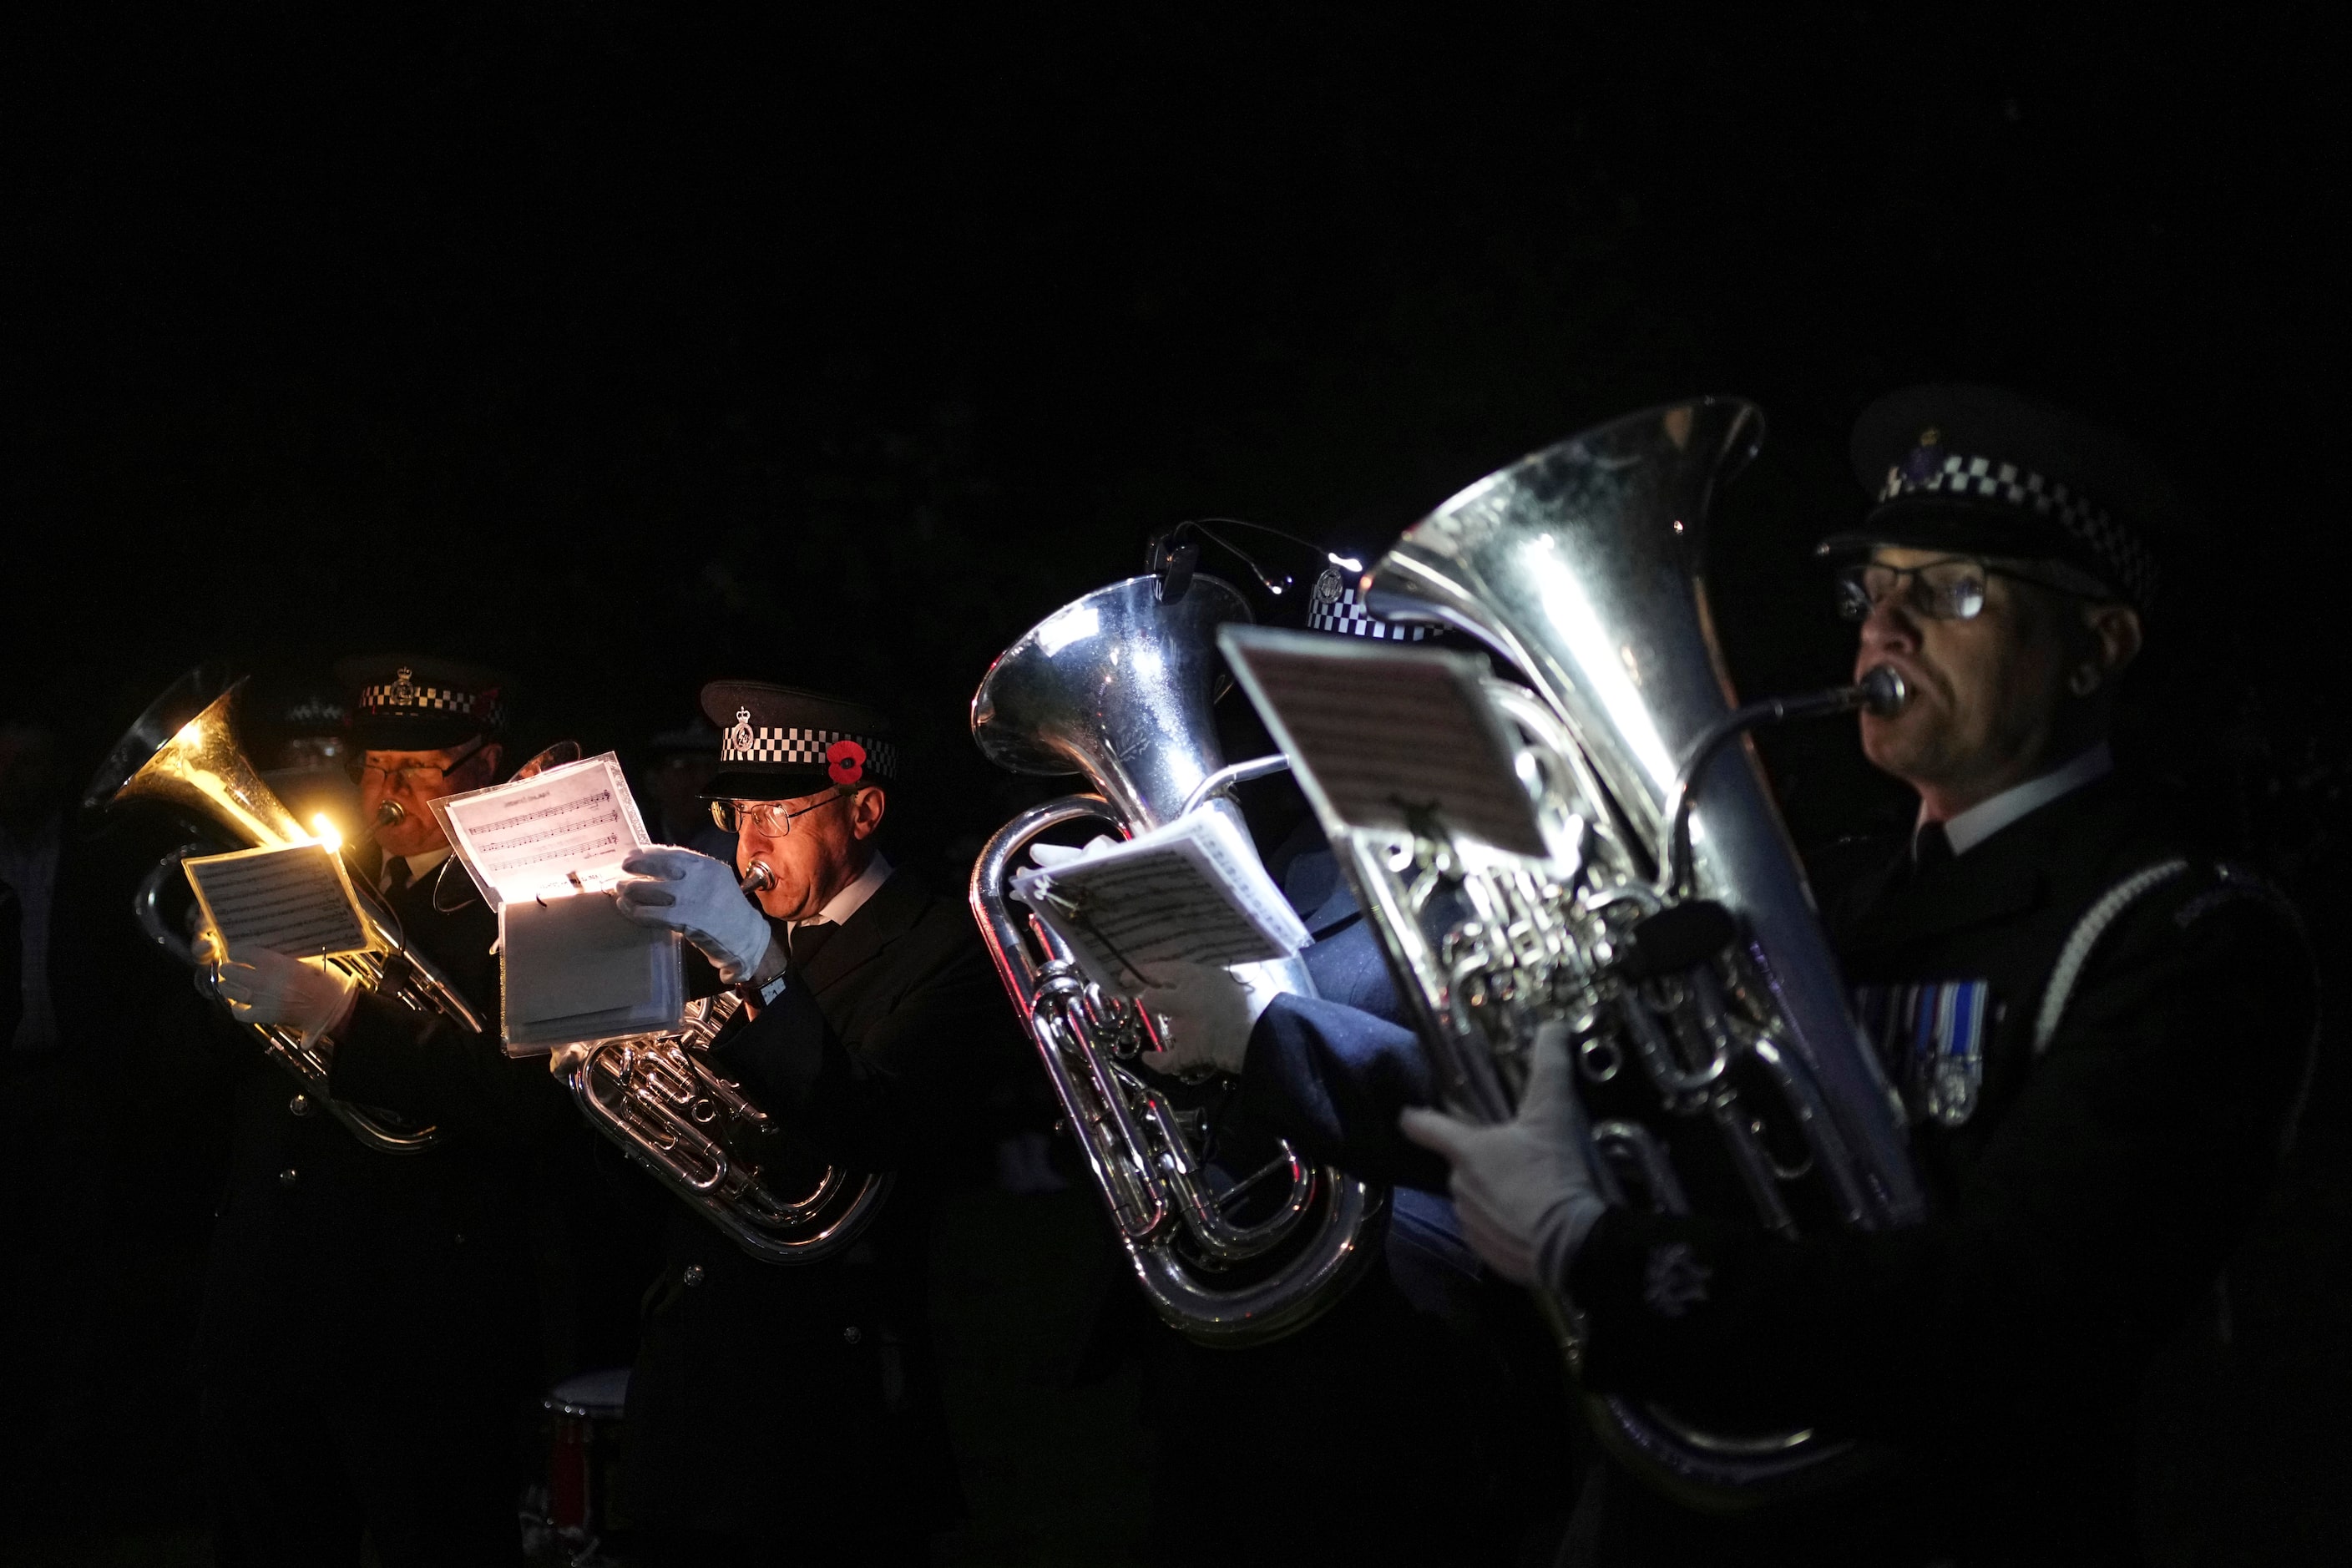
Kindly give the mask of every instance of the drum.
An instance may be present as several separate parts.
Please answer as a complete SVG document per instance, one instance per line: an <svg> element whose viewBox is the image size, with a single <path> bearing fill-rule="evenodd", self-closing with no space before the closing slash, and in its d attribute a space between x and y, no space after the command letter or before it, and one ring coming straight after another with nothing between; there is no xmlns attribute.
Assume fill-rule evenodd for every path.
<svg viewBox="0 0 2352 1568"><path fill-rule="evenodd" d="M626 1528L617 1484L623 1458L621 1437L630 1369L622 1367L581 1373L555 1386L542 1403L551 1420L545 1524L576 1563L603 1561L598 1547L614 1530Z"/></svg>

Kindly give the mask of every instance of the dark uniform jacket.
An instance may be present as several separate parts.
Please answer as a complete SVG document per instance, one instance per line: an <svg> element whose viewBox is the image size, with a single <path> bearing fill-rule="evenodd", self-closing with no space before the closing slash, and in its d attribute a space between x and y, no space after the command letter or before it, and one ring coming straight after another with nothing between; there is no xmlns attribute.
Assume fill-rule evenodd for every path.
<svg viewBox="0 0 2352 1568"><path fill-rule="evenodd" d="M650 1294L628 1404L630 1513L645 1524L812 1542L835 1532L916 1536L949 1524L961 1507L927 1321L925 1253L932 1157L1013 1026L998 983L964 904L898 869L828 939L772 1004L715 1047L721 1064L795 1142L815 1157L861 1171L896 1170L898 1179L873 1228L852 1248L823 1263L784 1267L754 1259L696 1211L672 1204L667 1265Z"/></svg>
<svg viewBox="0 0 2352 1568"><path fill-rule="evenodd" d="M235 1436L236 1477L224 1506L251 1531L275 1531L322 1489L354 1488L387 1561L473 1561L497 1544L514 1556L515 1410L538 1382L536 1308L511 1135L461 1095L440 1094L425 1061L468 1077L546 1077L544 1063L503 1063L498 1054L495 920L479 902L449 915L433 910L428 883L389 900L413 944L433 956L487 1021L483 1037L431 1022L363 994L334 1051L330 1082L334 1097L392 1110L415 1121L444 1119L442 1142L423 1152L391 1154L366 1146L256 1048L236 1090L230 1176L214 1237L200 1346L200 1369L217 1431Z"/></svg>
<svg viewBox="0 0 2352 1568"><path fill-rule="evenodd" d="M1719 1405L1728 1391L1753 1415L1831 1423L1891 1447L1895 1464L1861 1493L1830 1500L1799 1532L1813 1561L2127 1561L2134 1407L2149 1362L2212 1287L2272 1175L2308 1068L2316 1012L2313 968L2293 913L2257 879L2188 853L2153 809L2111 779L2039 808L1958 857L1915 868L1906 843L1884 846L1830 907L1833 939L1914 1117L1913 1148L1933 1205L1927 1224L1897 1232L1780 1244L1748 1227L1612 1209L1574 1260L1565 1286L1587 1320L1586 1384L1598 1391ZM2036 1049L2036 1022L2062 952L2085 914L2128 877L2175 862L2093 945L2046 1049ZM1770 1514L1710 1539L1711 1557L1777 1556Z"/></svg>

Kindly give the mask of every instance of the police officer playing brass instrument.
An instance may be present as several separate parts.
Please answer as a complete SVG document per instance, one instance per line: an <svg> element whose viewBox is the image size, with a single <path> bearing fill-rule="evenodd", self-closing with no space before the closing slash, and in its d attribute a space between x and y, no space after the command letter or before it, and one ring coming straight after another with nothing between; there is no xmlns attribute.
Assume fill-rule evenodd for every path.
<svg viewBox="0 0 2352 1568"><path fill-rule="evenodd" d="M437 963L486 1023L487 1033L388 1003L331 966L259 951L222 961L206 940L211 984L236 1020L297 1032L329 1056L329 1095L394 1129L435 1127L426 1146L399 1152L368 1146L284 1073L257 1062L240 1094L231 1182L215 1236L202 1338L204 1403L223 1564L358 1563L364 1537L385 1565L519 1562L517 1406L536 1376L537 1320L515 1177L504 1152L510 1107L540 1098L564 1110L541 1064L506 1061L497 1046L496 921L478 900L450 912L435 906L432 877L449 852L429 802L498 780L505 723L503 680L479 667L404 655L345 662L362 809L376 833L353 854L353 878L378 890L409 945Z"/></svg>
<svg viewBox="0 0 2352 1568"><path fill-rule="evenodd" d="M2294 915L2261 880L2212 855L2117 767L2107 742L2117 690L2158 620L2156 546L2181 509L2146 457L2083 420L2003 392L1947 385L1895 394L1865 413L1853 440L1855 468L1876 502L1860 525L1825 542L1842 608L1859 626L1856 676L1885 666L1902 677L1908 702L1860 720L1864 754L1918 795L1916 819L1819 894L1864 1026L1903 1106L1930 1208L1924 1224L1803 1241L1610 1200L1580 1151L1577 1074L1556 1040L1539 1047L1517 1119L1481 1128L1431 1110L1405 1112L1407 1134L1444 1154L1470 1240L1503 1274L1559 1290L1580 1316L1585 1387L1676 1408L1739 1406L1762 1422L1827 1421L1875 1447L1880 1465L1841 1490L1730 1518L1706 1519L1644 1491L1612 1465L1588 1483L1566 1560L1609 1562L2105 1563L2133 1561L2134 1405L2155 1351L2202 1310L2273 1170L2309 1061L2315 1008L2314 972Z"/></svg>
<svg viewBox="0 0 2352 1568"><path fill-rule="evenodd" d="M887 719L864 704L760 681L719 681L704 689L701 707L722 734L722 768L708 786L717 819L738 837L734 865L676 847L633 856L616 896L631 919L683 932L751 1015L714 1039L709 1055L812 1166L897 1173L888 1195L856 1244L807 1262L768 1262L684 1203L671 1205L667 1264L650 1294L628 1400L630 1507L646 1563L919 1563L960 1507L927 1323L925 1280L926 1171L991 1044L1008 1033L992 972L960 897L938 893L886 857L877 841L901 767Z"/></svg>

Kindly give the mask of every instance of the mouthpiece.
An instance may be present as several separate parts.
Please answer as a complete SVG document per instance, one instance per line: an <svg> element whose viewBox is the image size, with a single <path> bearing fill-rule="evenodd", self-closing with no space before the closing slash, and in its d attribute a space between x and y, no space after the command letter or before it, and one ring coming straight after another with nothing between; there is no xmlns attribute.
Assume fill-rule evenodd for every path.
<svg viewBox="0 0 2352 1568"><path fill-rule="evenodd" d="M405 819L408 814L405 808L396 800L385 799L376 812L376 824L379 827L394 826Z"/></svg>
<svg viewBox="0 0 2352 1568"><path fill-rule="evenodd" d="M1881 665L1865 672L1856 686L1861 699L1860 706L1875 715L1884 718L1895 716L1906 706L1910 696L1907 685L1900 674L1890 666Z"/></svg>
<svg viewBox="0 0 2352 1568"><path fill-rule="evenodd" d="M755 894L773 887L775 883L775 875L766 862L755 859L743 875L740 889L746 895Z"/></svg>

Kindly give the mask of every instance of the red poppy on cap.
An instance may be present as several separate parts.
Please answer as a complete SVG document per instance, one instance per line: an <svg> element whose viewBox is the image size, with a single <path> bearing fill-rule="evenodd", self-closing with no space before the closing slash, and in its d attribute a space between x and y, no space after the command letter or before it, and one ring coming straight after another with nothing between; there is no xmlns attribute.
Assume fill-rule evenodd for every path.
<svg viewBox="0 0 2352 1568"><path fill-rule="evenodd" d="M829 775L837 785L846 786L856 784L863 778L866 755L865 747L856 740L843 739L833 742L826 748L825 754Z"/></svg>

